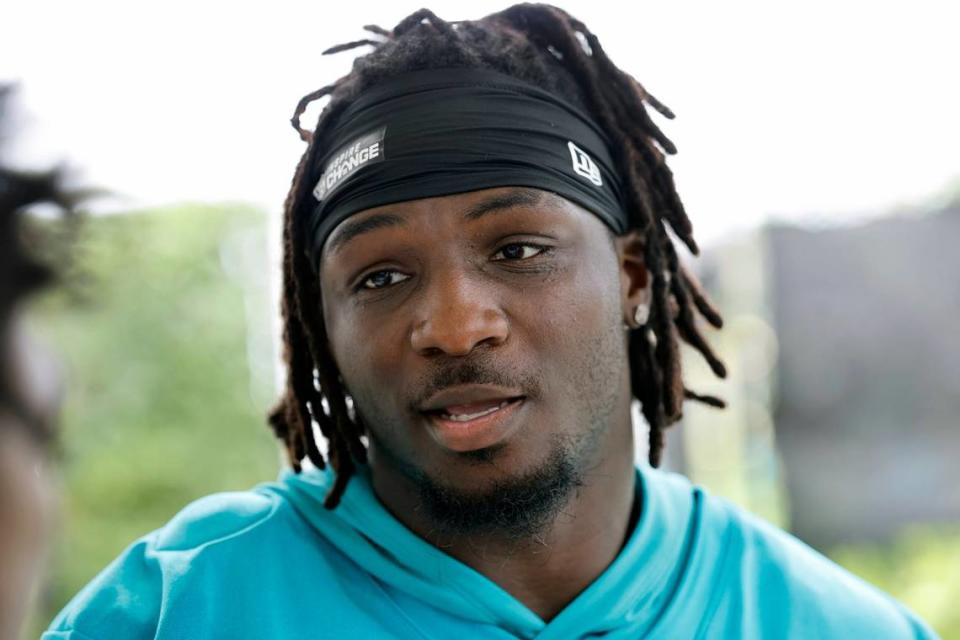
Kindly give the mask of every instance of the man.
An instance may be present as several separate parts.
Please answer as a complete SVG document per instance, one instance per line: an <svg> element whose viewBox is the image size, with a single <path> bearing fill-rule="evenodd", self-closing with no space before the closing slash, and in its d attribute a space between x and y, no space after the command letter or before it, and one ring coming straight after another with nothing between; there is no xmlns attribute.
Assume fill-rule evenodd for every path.
<svg viewBox="0 0 960 640"><path fill-rule="evenodd" d="M70 208L70 198L62 191L58 173L27 173L0 166L0 640L12 640L18 637L41 567L56 502L52 479L48 471L49 444L53 436L58 394L57 377L50 368L52 361L40 347L31 341L21 325L19 310L24 300L44 287L53 274L26 246L27 231L24 210L31 205L52 204ZM11 89L0 85L0 124L5 124ZM35 246L38 237L35 232L30 238Z"/></svg>
<svg viewBox="0 0 960 640"><path fill-rule="evenodd" d="M658 466L664 428L679 418L684 397L721 404L683 388L677 343L680 336L702 353L719 376L725 372L698 329L696 312L718 327L720 318L678 261L667 227L695 253L691 229L662 156L674 147L649 119L644 103L669 116L669 111L608 60L595 36L582 24L553 6L519 5L475 22L447 23L423 9L388 31L368 26L379 39L354 42L329 51L372 45L350 75L300 101L293 124L311 100L330 96L301 162L285 208L284 310L288 387L270 422L286 447L292 469L252 491L212 496L192 504L164 527L135 542L58 616L45 638L588 638L927 638L934 634L905 609L792 538L671 474L635 467L630 405L636 397L650 426L650 463ZM327 439L328 466L317 436Z"/></svg>

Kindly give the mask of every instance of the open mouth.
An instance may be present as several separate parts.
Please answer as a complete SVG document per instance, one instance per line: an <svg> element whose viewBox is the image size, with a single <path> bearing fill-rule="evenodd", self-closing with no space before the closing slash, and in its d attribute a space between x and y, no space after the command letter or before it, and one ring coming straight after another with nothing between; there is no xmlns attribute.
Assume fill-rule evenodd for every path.
<svg viewBox="0 0 960 640"><path fill-rule="evenodd" d="M474 405L456 405L440 409L423 412L427 415L436 416L444 420L455 422L466 423L485 416L490 415L505 408L510 404L519 402L523 400L524 396L511 397L495 403L491 402L483 403L478 403Z"/></svg>
<svg viewBox="0 0 960 640"><path fill-rule="evenodd" d="M479 450L504 442L525 422L519 417L519 413L524 407L526 398L521 396L469 405L454 405L435 410L424 411L430 433L441 446L451 451L464 452Z"/></svg>

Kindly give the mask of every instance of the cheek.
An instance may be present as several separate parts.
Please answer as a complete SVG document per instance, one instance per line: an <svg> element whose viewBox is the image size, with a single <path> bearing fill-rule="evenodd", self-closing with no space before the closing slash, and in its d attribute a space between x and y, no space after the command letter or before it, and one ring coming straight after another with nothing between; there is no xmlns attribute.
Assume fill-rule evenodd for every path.
<svg viewBox="0 0 960 640"><path fill-rule="evenodd" d="M521 297L517 303L525 306L532 339L543 342L543 347L557 353L580 354L584 343L593 342L592 336L608 332L612 326L620 327L619 285L616 271L606 264L584 260L577 266L560 273L549 282L545 282L538 293Z"/></svg>
<svg viewBox="0 0 960 640"><path fill-rule="evenodd" d="M551 400L556 414L570 416L569 430L580 432L587 424L599 424L608 420L611 409L616 406L626 363L626 353L620 308L620 288L615 264L595 261L557 279L557 284L549 290L552 295L540 296L532 306L527 324L534 353L544 360L541 364L543 391Z"/></svg>
<svg viewBox="0 0 960 640"><path fill-rule="evenodd" d="M403 360L403 335L395 318L386 316L378 318L359 313L341 312L328 326L331 351L338 368L348 388L356 394L366 389L382 388L392 380L400 379L400 367Z"/></svg>
<svg viewBox="0 0 960 640"><path fill-rule="evenodd" d="M375 328L367 328L360 320L340 326L349 327L349 331L331 331L332 352L345 385L345 392L351 396L356 413L370 436L387 451L403 460L413 459L416 448L411 445L410 438L405 437L404 420L408 409L404 404L404 382L411 380L411 372L403 370L404 363L408 361L397 346L402 339L393 333L388 335L389 329L386 322L379 322Z"/></svg>

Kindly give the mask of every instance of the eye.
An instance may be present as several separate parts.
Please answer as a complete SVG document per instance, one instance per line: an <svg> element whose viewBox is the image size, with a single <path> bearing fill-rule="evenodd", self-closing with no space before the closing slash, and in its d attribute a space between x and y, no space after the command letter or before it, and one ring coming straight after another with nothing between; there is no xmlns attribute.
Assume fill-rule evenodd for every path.
<svg viewBox="0 0 960 640"><path fill-rule="evenodd" d="M364 290L373 290L382 289L398 283L410 277L394 270L380 270L371 273L364 278L358 285L355 290L357 291Z"/></svg>
<svg viewBox="0 0 960 640"><path fill-rule="evenodd" d="M549 247L542 245L531 243L510 243L501 248L495 255L503 254L505 260L524 260L529 259L547 251Z"/></svg>

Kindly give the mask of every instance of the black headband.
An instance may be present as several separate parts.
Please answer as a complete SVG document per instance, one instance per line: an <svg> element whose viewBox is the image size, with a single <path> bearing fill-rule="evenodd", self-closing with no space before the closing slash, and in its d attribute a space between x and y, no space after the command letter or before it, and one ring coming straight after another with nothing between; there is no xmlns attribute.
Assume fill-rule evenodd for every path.
<svg viewBox="0 0 960 640"><path fill-rule="evenodd" d="M495 71L471 69L441 69L405 73L363 92L339 117L336 125L319 142L324 150L311 174L317 204L304 222L307 254L313 265L318 266L325 240L337 225L355 212L386 204L505 186L537 187L560 195L590 210L619 235L628 229L623 186L610 154L608 138L592 118L568 102L540 88Z"/></svg>

